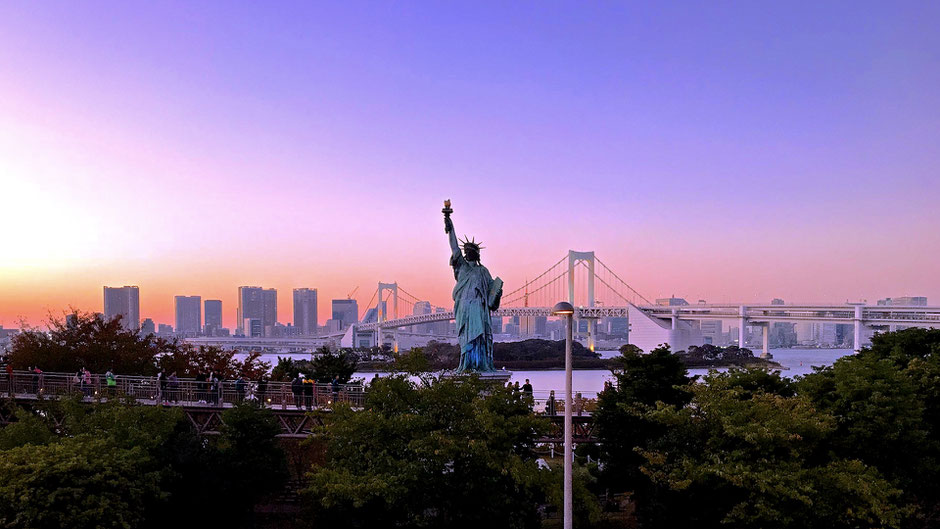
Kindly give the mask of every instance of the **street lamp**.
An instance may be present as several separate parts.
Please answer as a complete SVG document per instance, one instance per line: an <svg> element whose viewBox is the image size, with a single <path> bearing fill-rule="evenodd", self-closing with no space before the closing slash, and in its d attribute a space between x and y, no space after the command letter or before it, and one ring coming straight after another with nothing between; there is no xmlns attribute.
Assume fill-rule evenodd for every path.
<svg viewBox="0 0 940 529"><path fill-rule="evenodd" d="M566 323L565 375L564 443L564 491L563 525L564 529L572 529L573 511L572 488L572 463L573 457L572 446L572 323L575 310L571 303L563 301L556 304L552 310L552 315L565 317Z"/></svg>

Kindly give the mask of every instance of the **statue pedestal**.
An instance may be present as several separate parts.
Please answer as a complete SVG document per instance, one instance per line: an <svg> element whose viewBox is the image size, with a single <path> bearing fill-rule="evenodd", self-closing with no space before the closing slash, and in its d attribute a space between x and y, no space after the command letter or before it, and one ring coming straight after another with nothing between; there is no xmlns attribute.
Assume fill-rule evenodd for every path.
<svg viewBox="0 0 940 529"><path fill-rule="evenodd" d="M442 374L441 377L447 379L453 379L459 381L467 378L471 376L476 376L482 381L491 384L505 385L511 377L512 373L511 371L501 370L495 371L480 372L466 373L457 373L454 371L447 371Z"/></svg>

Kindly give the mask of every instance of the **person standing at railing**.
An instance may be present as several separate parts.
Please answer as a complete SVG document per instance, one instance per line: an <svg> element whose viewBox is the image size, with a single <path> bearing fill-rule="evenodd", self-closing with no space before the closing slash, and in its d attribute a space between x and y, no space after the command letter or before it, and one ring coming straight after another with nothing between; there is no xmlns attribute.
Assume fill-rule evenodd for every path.
<svg viewBox="0 0 940 529"><path fill-rule="evenodd" d="M291 381L291 390L293 395L295 407L299 410L302 406L303 397L304 389L304 377L302 373L298 373L296 377Z"/></svg>
<svg viewBox="0 0 940 529"><path fill-rule="evenodd" d="M246 383L242 375L239 375L236 380L234 386L235 386L236 402L240 403L244 400L245 394L245 389Z"/></svg>
<svg viewBox="0 0 940 529"><path fill-rule="evenodd" d="M207 401L206 389L207 387L207 378L205 373L200 372L195 376L196 390L196 396L198 403L203 403L204 405Z"/></svg>
<svg viewBox="0 0 940 529"><path fill-rule="evenodd" d="M266 399L267 381L265 375L262 375L259 379L256 386L256 394L258 401L262 406L266 406Z"/></svg>
<svg viewBox="0 0 940 529"><path fill-rule="evenodd" d="M116 380L115 376L110 368L105 375L107 396L109 399L113 397L116 389Z"/></svg>
<svg viewBox="0 0 940 529"><path fill-rule="evenodd" d="M556 415L556 403L555 394L554 390L551 390L547 403L546 407L546 411L548 415L552 416Z"/></svg>
<svg viewBox="0 0 940 529"><path fill-rule="evenodd" d="M340 386L338 376L334 376L334 377L331 383L332 397L332 404L334 405L338 402Z"/></svg>
<svg viewBox="0 0 940 529"><path fill-rule="evenodd" d="M210 372L208 381L209 387L209 400L212 405L219 405L221 402L220 394L221 392L221 381L214 372Z"/></svg>
<svg viewBox="0 0 940 529"><path fill-rule="evenodd" d="M174 370L168 378L169 399L172 403L176 404L180 401L179 380L175 371Z"/></svg>
<svg viewBox="0 0 940 529"><path fill-rule="evenodd" d="M39 395L41 387L42 370L38 366L34 366L31 371L32 373L32 394Z"/></svg>
<svg viewBox="0 0 940 529"><path fill-rule="evenodd" d="M522 385L522 389L523 395L527 400L531 409L534 406L533 389L529 379L525 379L525 384Z"/></svg>
<svg viewBox="0 0 940 529"><path fill-rule="evenodd" d="M165 405L168 404L166 392L167 388L167 380L165 372L161 369L157 375L157 390L156 401L160 402Z"/></svg>
<svg viewBox="0 0 940 529"><path fill-rule="evenodd" d="M314 396L316 384L315 380L309 377L305 377L303 381L304 399L306 411L311 411L314 401Z"/></svg>

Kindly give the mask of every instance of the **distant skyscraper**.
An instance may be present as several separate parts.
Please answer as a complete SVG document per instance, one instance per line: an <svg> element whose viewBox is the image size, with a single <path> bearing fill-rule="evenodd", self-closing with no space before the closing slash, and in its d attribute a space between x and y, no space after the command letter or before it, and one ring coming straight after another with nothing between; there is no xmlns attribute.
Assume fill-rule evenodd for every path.
<svg viewBox="0 0 940 529"><path fill-rule="evenodd" d="M673 296L668 298L659 298L654 301L657 306L686 306L690 304L683 298L677 298Z"/></svg>
<svg viewBox="0 0 940 529"><path fill-rule="evenodd" d="M378 321L378 315L379 313L377 307L370 307L363 316L362 323L374 323ZM387 301L382 301L381 303L382 313L386 315L386 319L389 319L387 305Z"/></svg>
<svg viewBox="0 0 940 529"><path fill-rule="evenodd" d="M905 297L888 298L882 299L877 301L877 305L894 306L927 306L928 304L927 298L922 296L903 296Z"/></svg>
<svg viewBox="0 0 940 529"><path fill-rule="evenodd" d="M432 313L432 307L430 301L419 301L414 304L413 315L426 315ZM420 324L413 327L414 332L425 334L431 333L431 325L426 323L424 324Z"/></svg>
<svg viewBox="0 0 940 529"><path fill-rule="evenodd" d="M491 315L491 320L492 332L495 334L502 334L503 330L503 318L495 315Z"/></svg>
<svg viewBox="0 0 940 529"><path fill-rule="evenodd" d="M121 323L124 328L130 330L138 331L140 327L139 306L139 288L136 286L110 287L104 286L104 314L106 319L111 319L118 315L122 316Z"/></svg>
<svg viewBox="0 0 940 529"><path fill-rule="evenodd" d="M774 298L771 302L772 305L784 305L785 303L783 299L778 298Z"/></svg>
<svg viewBox="0 0 940 529"><path fill-rule="evenodd" d="M218 330L222 328L222 304L221 300L204 300L204 321L205 327L204 331L207 336L217 336Z"/></svg>
<svg viewBox="0 0 940 529"><path fill-rule="evenodd" d="M200 296L175 296L175 322L176 332L180 334L195 335L201 333L201 309L202 301Z"/></svg>
<svg viewBox="0 0 940 529"><path fill-rule="evenodd" d="M158 333L156 334L163 335L168 335L173 334L173 326L166 324L161 324L158 324Z"/></svg>
<svg viewBox="0 0 940 529"><path fill-rule="evenodd" d="M332 319L338 321L341 329L345 328L353 324L358 323L358 304L356 299L332 299Z"/></svg>
<svg viewBox="0 0 940 529"><path fill-rule="evenodd" d="M534 331L535 335L541 336L545 336L547 333L547 317L543 316L536 316L534 323Z"/></svg>
<svg viewBox="0 0 940 529"><path fill-rule="evenodd" d="M264 331L264 336L269 337L274 335L274 329L278 321L277 314L277 293L276 289L263 289L263 310L262 323Z"/></svg>
<svg viewBox="0 0 940 529"><path fill-rule="evenodd" d="M277 321L277 293L275 289L265 289L253 286L241 286L238 290L237 331L247 336L249 335L245 328L245 320L254 319L260 321L262 336L272 336L274 332L274 327Z"/></svg>
<svg viewBox="0 0 940 529"><path fill-rule="evenodd" d="M151 318L147 318L143 320L141 325L140 334L144 336L156 333L155 323Z"/></svg>
<svg viewBox="0 0 940 529"><path fill-rule="evenodd" d="M303 288L297 288L293 290L293 326L297 334L308 336L316 336L318 333L317 289Z"/></svg>

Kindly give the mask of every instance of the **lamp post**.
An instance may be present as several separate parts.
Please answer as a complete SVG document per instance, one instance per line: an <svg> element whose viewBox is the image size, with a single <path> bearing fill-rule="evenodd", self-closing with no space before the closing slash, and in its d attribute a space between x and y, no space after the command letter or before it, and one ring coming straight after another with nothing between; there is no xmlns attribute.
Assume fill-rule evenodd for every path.
<svg viewBox="0 0 940 529"><path fill-rule="evenodd" d="M572 324L574 309L571 303L562 301L553 306L552 315L563 316L566 321L565 377L564 441L564 490L563 525L564 529L572 529L573 519L572 476L572 462L573 458L572 433Z"/></svg>

